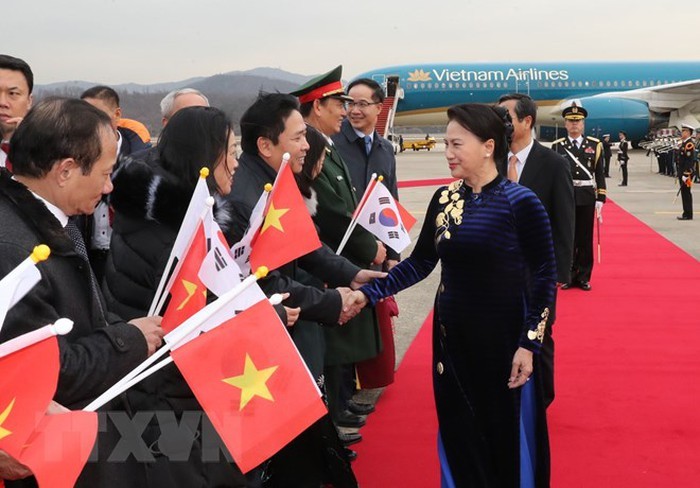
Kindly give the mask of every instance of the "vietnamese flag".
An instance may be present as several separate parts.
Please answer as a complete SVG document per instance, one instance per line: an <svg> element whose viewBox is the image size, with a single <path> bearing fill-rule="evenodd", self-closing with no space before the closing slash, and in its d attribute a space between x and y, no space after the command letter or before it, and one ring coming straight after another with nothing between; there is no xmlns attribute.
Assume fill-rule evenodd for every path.
<svg viewBox="0 0 700 488"><path fill-rule="evenodd" d="M56 337L51 337L0 358L0 449L17 458L28 439L43 417L51 400L55 393L59 371L59 351Z"/></svg>
<svg viewBox="0 0 700 488"><path fill-rule="evenodd" d="M226 322L171 352L172 357L237 464L244 473L254 468L274 454L327 412L319 390L274 309L267 300L262 300Z"/></svg>
<svg viewBox="0 0 700 488"><path fill-rule="evenodd" d="M250 257L251 269L255 270L260 266L267 266L270 270L275 269L295 259L319 248L321 244L314 224L299 191L290 166L284 163L278 175L268 200L264 221L259 232L253 239L251 244L252 248Z"/></svg>
<svg viewBox="0 0 700 488"><path fill-rule="evenodd" d="M64 413L44 416L19 456L19 461L31 469L40 487L63 488L70 488L74 486L90 455L96 440L98 425L98 421L96 412L74 411Z"/></svg>
<svg viewBox="0 0 700 488"><path fill-rule="evenodd" d="M403 206L402 206L398 200L394 200L394 201L399 213L399 216L406 230L410 231L417 221L417 219Z"/></svg>
<svg viewBox="0 0 700 488"><path fill-rule="evenodd" d="M169 332L200 310L206 305L206 288L201 281L198 275L202 264L207 254L207 245L203 225L200 221L190 246L184 255L182 264L179 268L178 274L170 290L170 300L162 320L162 327L165 332Z"/></svg>

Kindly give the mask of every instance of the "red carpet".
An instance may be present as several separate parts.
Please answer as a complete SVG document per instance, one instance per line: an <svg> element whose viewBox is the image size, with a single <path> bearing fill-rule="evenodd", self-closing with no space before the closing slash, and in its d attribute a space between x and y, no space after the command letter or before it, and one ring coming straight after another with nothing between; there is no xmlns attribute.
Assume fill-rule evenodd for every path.
<svg viewBox="0 0 700 488"><path fill-rule="evenodd" d="M700 487L700 381L696 376L700 371L700 263L610 201L605 207L605 220L602 231L602 262L593 269L592 291L570 290L559 292L558 318L555 328L557 398L548 413L552 452L552 488L617 488ZM406 487L437 488L439 483L436 443L436 425L430 380L430 327L427 321L398 369L396 383L387 388L362 431L365 440L356 446L359 456L354 466L362 488Z"/></svg>

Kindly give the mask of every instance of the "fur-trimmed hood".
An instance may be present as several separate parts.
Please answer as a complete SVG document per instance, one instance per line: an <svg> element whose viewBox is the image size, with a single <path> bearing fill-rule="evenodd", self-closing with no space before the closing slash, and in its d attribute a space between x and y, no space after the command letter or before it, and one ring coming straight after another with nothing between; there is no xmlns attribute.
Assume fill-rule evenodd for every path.
<svg viewBox="0 0 700 488"><path fill-rule="evenodd" d="M308 198L302 195L307 209L312 218L316 215L318 206L318 200L316 191L312 188L310 188L311 196Z"/></svg>
<svg viewBox="0 0 700 488"><path fill-rule="evenodd" d="M156 222L171 228L177 231L182 223L191 199L193 189L157 164L148 164L128 158L124 158L113 176L114 189L109 200L115 211L133 219L142 219ZM228 209L228 203L225 198L215 192L214 218L225 233L230 226L231 218Z"/></svg>

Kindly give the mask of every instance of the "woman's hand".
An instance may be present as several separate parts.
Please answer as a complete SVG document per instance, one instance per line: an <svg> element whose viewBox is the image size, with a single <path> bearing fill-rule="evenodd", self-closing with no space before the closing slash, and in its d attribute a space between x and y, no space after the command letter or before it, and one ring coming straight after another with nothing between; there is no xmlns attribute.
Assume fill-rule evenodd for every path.
<svg viewBox="0 0 700 488"><path fill-rule="evenodd" d="M525 348L519 347L513 357L511 373L508 382L508 387L511 389L517 388L522 386L529 380L533 370L533 353Z"/></svg>

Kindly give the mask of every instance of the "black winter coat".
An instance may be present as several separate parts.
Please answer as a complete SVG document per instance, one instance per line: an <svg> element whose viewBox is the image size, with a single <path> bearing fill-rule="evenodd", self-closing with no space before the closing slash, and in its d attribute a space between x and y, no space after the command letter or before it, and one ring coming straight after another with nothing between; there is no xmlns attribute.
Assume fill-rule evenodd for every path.
<svg viewBox="0 0 700 488"><path fill-rule="evenodd" d="M149 308L194 190L156 164L150 165L137 161L126 161L113 176L114 188L111 198L114 215L111 249L105 272L104 290L109 307L127 317L143 315ZM134 387L127 394L130 405L135 413L157 414L142 434L144 445L149 447L155 461L149 464L147 471L149 487L183 487L200 486L239 487L246 486L244 478L235 464L215 456L213 461L206 461L206 443L213 442L217 448L222 445L191 390L175 366L171 364ZM227 226L228 220L223 199L219 199L214 207L215 219L224 230ZM186 430L181 442L171 437L176 429Z"/></svg>
<svg viewBox="0 0 700 488"><path fill-rule="evenodd" d="M44 243L52 249L48 260L38 265L42 279L30 292L9 311L0 334L0 343L51 323L63 317L73 320L74 326L69 334L58 339L60 355L60 369L58 385L54 399L70 409L80 409L143 361L147 355L147 344L141 331L113 314L104 314L105 306L99 303L92 290L89 267L75 251L73 243L52 213L22 184L12 179L10 173L3 169L0 172L0 277L4 276L30 255L34 246ZM119 434L110 423L98 436L98 460L88 462L76 486L81 487L111 487L138 486L136 473L140 469L138 465L106 461L119 439ZM106 419L104 412L108 410L117 415L122 407L119 399L102 409L101 422ZM6 483L8 487L36 486L32 478L24 481Z"/></svg>

